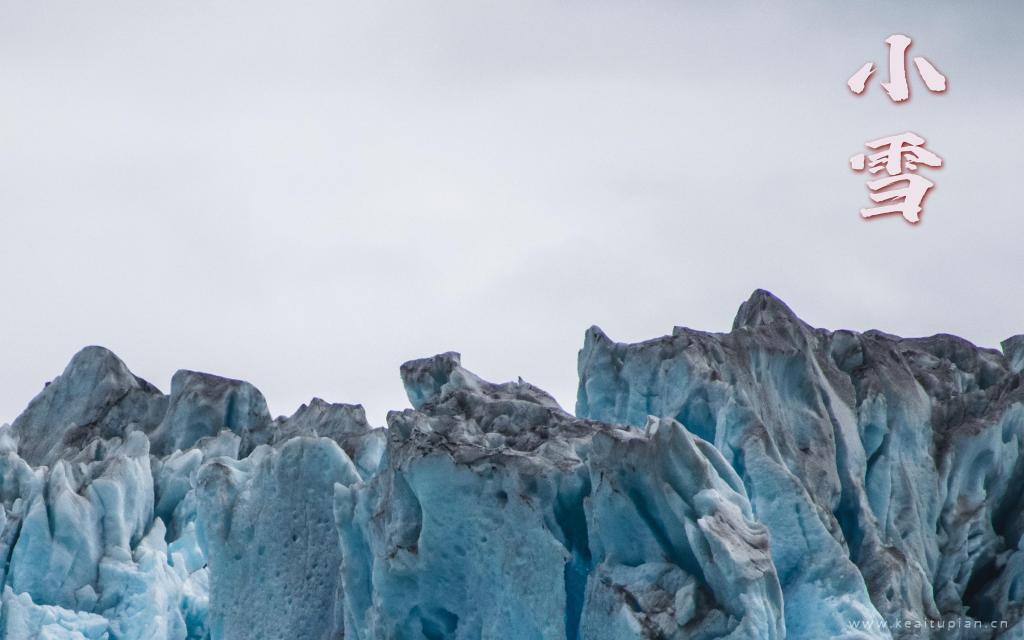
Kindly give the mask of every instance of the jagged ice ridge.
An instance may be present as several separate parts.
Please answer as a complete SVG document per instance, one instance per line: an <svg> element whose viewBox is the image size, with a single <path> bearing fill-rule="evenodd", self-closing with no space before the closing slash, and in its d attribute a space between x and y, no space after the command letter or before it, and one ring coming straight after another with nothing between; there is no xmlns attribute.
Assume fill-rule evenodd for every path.
<svg viewBox="0 0 1024 640"><path fill-rule="evenodd" d="M492 384L462 368L458 354L448 353L402 364L401 374L412 408L389 413L387 429L369 426L361 406L313 400L289 417L271 418L263 395L249 383L180 370L165 395L102 347L86 347L0 434L0 639L205 639L463 639L628 640L635 639L1024 638L1024 437L1024 335L1008 339L997 352L948 335L909 340L879 332L828 331L809 327L773 295L759 290L741 306L730 333L709 333L676 327L670 335L637 344L614 343L596 326L588 331L578 360L579 388L575 416L526 381Z"/></svg>

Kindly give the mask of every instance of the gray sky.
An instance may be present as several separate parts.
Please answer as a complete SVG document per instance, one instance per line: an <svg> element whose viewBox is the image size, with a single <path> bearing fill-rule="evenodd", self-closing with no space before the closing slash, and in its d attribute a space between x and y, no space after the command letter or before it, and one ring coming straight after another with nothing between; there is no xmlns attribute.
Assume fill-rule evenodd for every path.
<svg viewBox="0 0 1024 640"><path fill-rule="evenodd" d="M81 346L98 343L113 349L138 373L166 391L175 368L192 368L250 380L264 391L275 414L287 414L314 395L333 401L362 402L377 425L387 409L407 407L397 370L403 360L458 349L465 365L491 380L526 378L574 406L576 354L587 326L598 323L616 340L650 339L678 325L726 331L738 304L759 286L774 291L812 325L921 335L950 331L987 346L1024 329L1020 203L1024 50L1017 34L1023 12L1017 3L906 2L718 3L570 1L550 2L144 2L0 0L0 422L11 420ZM896 218L862 222L857 211L868 204L864 175L850 172L846 160L869 140L907 130L918 132L947 165L926 175L938 183L916 228ZM889 103L877 83L885 74L885 37L901 31L915 39L911 54L925 56L950 78L947 94L929 95L914 73L910 104ZM869 59L882 67L864 96L855 97L844 87L847 77Z"/></svg>

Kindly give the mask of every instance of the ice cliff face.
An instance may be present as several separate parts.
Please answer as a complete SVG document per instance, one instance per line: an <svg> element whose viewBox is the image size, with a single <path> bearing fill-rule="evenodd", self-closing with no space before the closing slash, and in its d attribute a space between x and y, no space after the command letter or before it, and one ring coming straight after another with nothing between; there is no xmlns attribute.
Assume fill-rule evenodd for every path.
<svg viewBox="0 0 1024 640"><path fill-rule="evenodd" d="M675 419L716 446L743 481L755 515L770 531L772 559L782 583L787 633L792 637L821 638L850 635L849 620L900 622L975 618L1016 622L1024 593L1022 556L1024 463L1020 458L1024 417L1019 338L1007 341L1006 354L978 348L952 335L908 340L877 332L822 331L810 328L770 293L758 292L741 307L730 334L713 334L678 328L670 336L634 345L613 344L599 329L591 328L579 359L580 382L577 415L607 421L641 425L652 415ZM973 628L962 637L989 637ZM961 637L944 629L938 637ZM911 635L892 628L893 636Z"/></svg>
<svg viewBox="0 0 1024 640"><path fill-rule="evenodd" d="M288 418L272 418L261 393L247 383L184 370L174 376L168 396L134 375L111 352L93 346L80 352L11 425L0 427L0 638L99 639L633 639L1024 638L1024 584L1023 336L1004 341L1002 352L980 349L952 335L920 339L810 328L770 294L758 292L741 306L731 333L714 334L676 328L672 335L639 344L615 344L596 327L588 331L579 359L580 386L575 416L525 381L493 385L468 372L453 352L404 364L400 371L412 408L389 413L387 429L370 427L360 406L313 401Z"/></svg>
<svg viewBox="0 0 1024 640"><path fill-rule="evenodd" d="M677 637L783 638L781 589L769 556L767 531L756 522L739 479L716 450L671 420L654 420L641 432L578 419L561 410L550 396L526 383L489 384L461 368L456 354L405 364L401 372L415 409L389 415L388 445L381 471L364 485L336 486L335 511L343 547L346 638L620 638Z"/></svg>

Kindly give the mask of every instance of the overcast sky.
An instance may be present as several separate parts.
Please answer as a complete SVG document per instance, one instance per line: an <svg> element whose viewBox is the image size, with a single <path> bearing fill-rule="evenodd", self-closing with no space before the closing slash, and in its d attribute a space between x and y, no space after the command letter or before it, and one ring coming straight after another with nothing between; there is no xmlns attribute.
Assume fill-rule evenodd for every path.
<svg viewBox="0 0 1024 640"><path fill-rule="evenodd" d="M1024 96L1019 3L909 2L715 3L639 1L239 2L0 0L0 422L12 420L79 348L92 343L111 347L138 374L166 391L174 369L191 368L249 380L265 393L274 414L287 414L312 397L364 404L376 425L388 409L408 407L397 372L402 361L452 349L462 352L464 365L491 380L526 378L573 408L576 358L586 327L597 323L617 341L661 336L675 325L726 331L739 304L756 288L772 289L812 325L919 335L950 331L988 347L1024 329L1021 199ZM864 177L846 163L868 140L909 130L919 133L947 166L920 172L938 184L917 227L893 217L864 223L857 212L868 203ZM925 56L950 79L946 95L929 95L915 72L910 104L891 104L877 84L886 74L885 38L897 32L914 38L911 54ZM863 96L854 97L844 83L868 60L882 67Z"/></svg>

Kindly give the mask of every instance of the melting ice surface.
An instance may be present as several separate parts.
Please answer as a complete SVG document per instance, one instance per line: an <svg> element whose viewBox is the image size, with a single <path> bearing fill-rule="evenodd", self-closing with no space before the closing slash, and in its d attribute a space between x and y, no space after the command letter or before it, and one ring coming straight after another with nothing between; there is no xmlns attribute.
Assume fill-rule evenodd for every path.
<svg viewBox="0 0 1024 640"><path fill-rule="evenodd" d="M758 291L743 305L729 334L676 329L668 336L637 344L616 344L595 327L588 331L578 361L580 384L575 416L528 382L490 384L462 368L456 353L403 364L400 372L413 408L388 414L388 429L370 427L360 406L311 401L289 418L271 418L261 392L247 383L189 371L177 372L167 395L137 377L111 352L94 346L81 351L11 425L0 428L0 639L493 639L626 640L635 639L1024 638L1024 463L1022 459L1024 336L1008 339L999 353L949 335L906 340L885 333L813 330L770 294Z"/></svg>

